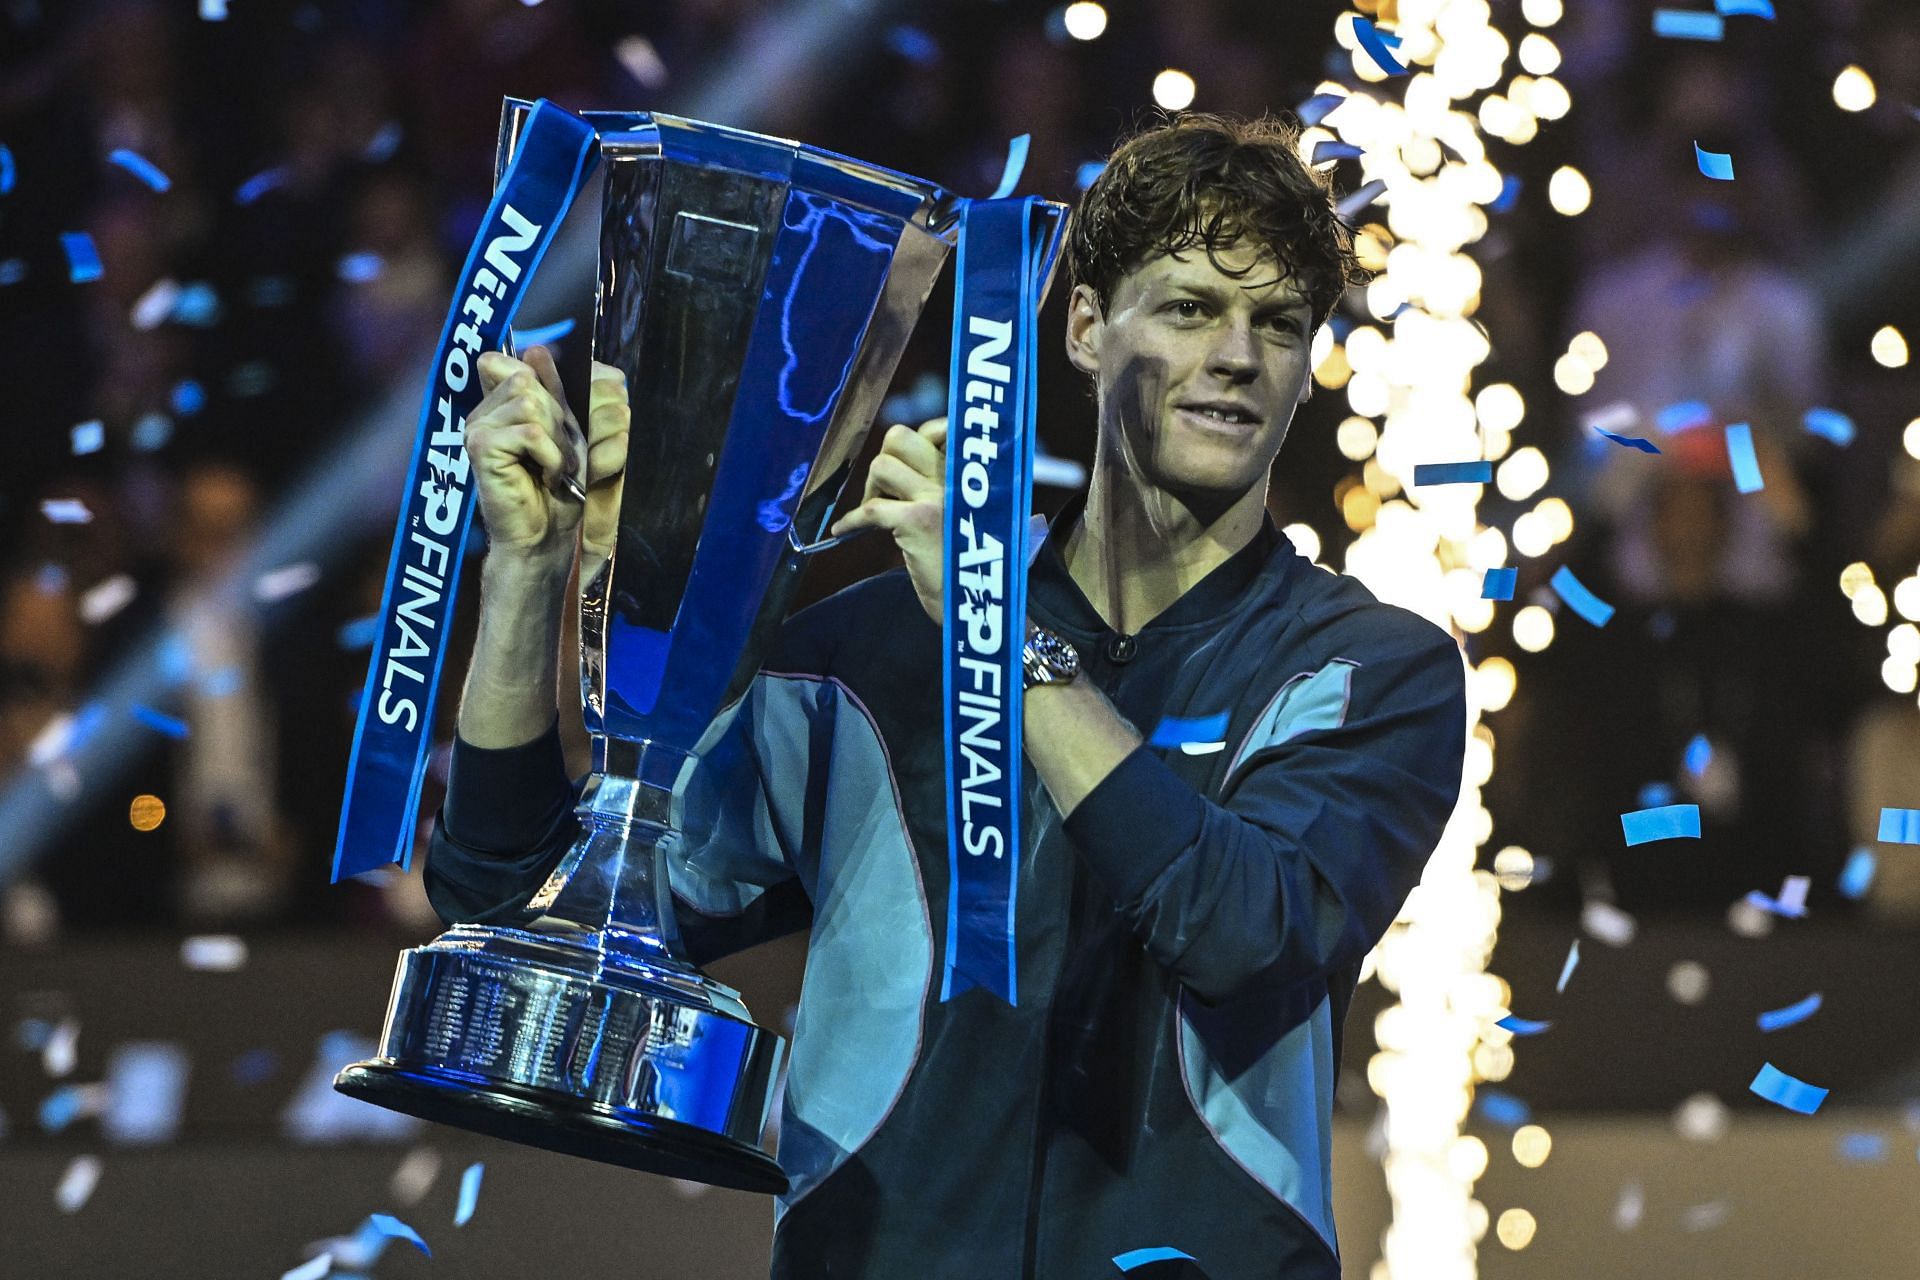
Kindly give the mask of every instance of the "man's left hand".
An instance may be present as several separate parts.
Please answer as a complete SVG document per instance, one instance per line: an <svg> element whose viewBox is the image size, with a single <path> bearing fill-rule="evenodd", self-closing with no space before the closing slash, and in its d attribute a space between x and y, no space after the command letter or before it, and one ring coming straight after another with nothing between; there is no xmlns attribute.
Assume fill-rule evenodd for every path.
<svg viewBox="0 0 1920 1280"><path fill-rule="evenodd" d="M936 624L942 617L945 451L949 425L944 417L927 420L917 430L901 425L890 426L883 439L883 447L870 466L861 503L828 528L830 537L873 526L891 532L922 606Z"/></svg>

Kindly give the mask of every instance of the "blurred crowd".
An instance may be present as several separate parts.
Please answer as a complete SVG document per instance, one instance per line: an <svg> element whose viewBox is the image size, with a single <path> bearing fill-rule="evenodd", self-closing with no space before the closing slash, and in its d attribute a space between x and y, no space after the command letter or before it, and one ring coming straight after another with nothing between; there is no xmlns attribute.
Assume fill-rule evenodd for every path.
<svg viewBox="0 0 1920 1280"><path fill-rule="evenodd" d="M10 372L0 495L0 809L40 802L60 810L48 836L22 850L0 829L0 925L14 942L97 929L426 924L416 874L326 885L358 696L400 484L398 471L364 476L346 544L237 591L224 590L272 513L384 397L416 395L458 265L489 197L501 97L549 97L569 107L688 111L728 76L748 85L732 123L801 139L983 195L1017 133L1032 139L1021 189L1072 201L1083 169L1146 113L1155 72L1172 65L1194 77L1196 108L1253 114L1301 103L1327 75L1352 83L1331 0L1114 2L1099 40L1069 37L1056 5L1015 1L768 0L466 0L243 4L210 21L188 0L0 0L0 131L14 183L0 186L0 351ZM1536 855L1534 898L1550 906L1603 898L1633 912L1713 913L1794 873L1831 888L1883 805L1920 806L1920 714L1881 679L1885 629L1857 622L1837 583L1859 561L1890 589L1920 562L1920 435L1915 377L1871 354L1883 325L1920 336L1920 11L1907 0L1826 0L1712 45L1655 40L1643 0L1580 0L1552 30L1575 110L1526 148L1492 146L1522 192L1473 251L1487 277L1481 314L1495 351L1481 378L1515 385L1577 530L1553 555L1522 562L1518 606L1563 562L1619 612L1604 630L1563 615L1551 646L1523 653L1503 621L1467 641L1474 660L1506 654L1519 671L1517 696L1487 721L1501 744L1488 851L1519 844ZM1275 515L1315 526L1333 565L1351 532L1331 495L1356 467L1333 446L1340 396L1323 394L1302 410L1274 478ZM95 691L138 662L170 662L174 677L132 731L138 747L110 777L81 776L62 759L86 719ZM1093 429L1082 386L1046 346L1040 433L1050 453L1088 459ZM1622 848L1618 813L1668 799L1702 806L1703 854ZM1920 874L1885 845L1867 901L1881 917L1920 918ZM1608 356L1584 395L1555 387L1555 360L1579 332L1599 334ZM1719 427L1750 422L1767 488L1735 493ZM945 325L929 320L908 351L899 386L945 372ZM1548 203L1549 175L1570 164L1591 181L1592 208L1568 218ZM871 545L818 566L810 599L885 564ZM1872 76L1878 99L1857 113L1834 105L1834 75L1852 62ZM100 278L74 282L60 237L82 230L98 249ZM1692 165L1694 143L1738 156L1738 181L1708 184ZM1803 427L1816 406L1848 414L1858 434L1844 446ZM1604 406L1610 429L1661 440L1658 458L1610 444L1588 425ZM868 15L816 50L802 36L839 7ZM449 740L463 637L455 637L438 738ZM171 181L163 193L108 157L126 149ZM585 297L561 367L584 372ZM1689 401L1704 407L1693 420L1654 426ZM562 715L580 769L578 717Z"/></svg>

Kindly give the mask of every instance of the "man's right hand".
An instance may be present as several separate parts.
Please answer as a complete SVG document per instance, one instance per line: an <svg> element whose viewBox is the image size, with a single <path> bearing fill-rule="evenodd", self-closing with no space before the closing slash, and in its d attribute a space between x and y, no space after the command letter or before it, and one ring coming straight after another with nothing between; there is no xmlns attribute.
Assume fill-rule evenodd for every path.
<svg viewBox="0 0 1920 1280"><path fill-rule="evenodd" d="M466 422L465 440L492 549L510 556L549 563L570 563L584 514L591 554L600 558L610 546L618 509L629 416L625 381L618 369L594 361L588 431L584 433L568 405L551 351L536 345L519 360L499 352L483 352L476 364L485 396ZM562 476L581 482L589 494L585 507L567 493Z"/></svg>

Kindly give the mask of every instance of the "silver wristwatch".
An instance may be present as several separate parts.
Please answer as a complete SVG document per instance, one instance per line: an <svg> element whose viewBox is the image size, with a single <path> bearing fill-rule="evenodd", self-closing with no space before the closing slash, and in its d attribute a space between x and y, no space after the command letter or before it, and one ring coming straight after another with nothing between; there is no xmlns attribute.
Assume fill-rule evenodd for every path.
<svg viewBox="0 0 1920 1280"><path fill-rule="evenodd" d="M1080 674L1080 658L1072 645L1057 635L1030 622L1023 653L1024 689L1044 684L1062 684L1070 682Z"/></svg>

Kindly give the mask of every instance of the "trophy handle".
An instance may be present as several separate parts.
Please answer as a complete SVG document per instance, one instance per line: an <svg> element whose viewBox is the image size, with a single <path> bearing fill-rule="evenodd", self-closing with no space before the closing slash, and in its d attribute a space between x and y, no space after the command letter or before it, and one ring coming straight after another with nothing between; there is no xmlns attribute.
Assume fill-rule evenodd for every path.
<svg viewBox="0 0 1920 1280"><path fill-rule="evenodd" d="M876 526L866 526L835 537L831 537L807 544L803 544L799 541L793 525L789 523L787 530L788 541L793 551L802 555L810 555L839 545L851 539L872 531Z"/></svg>

